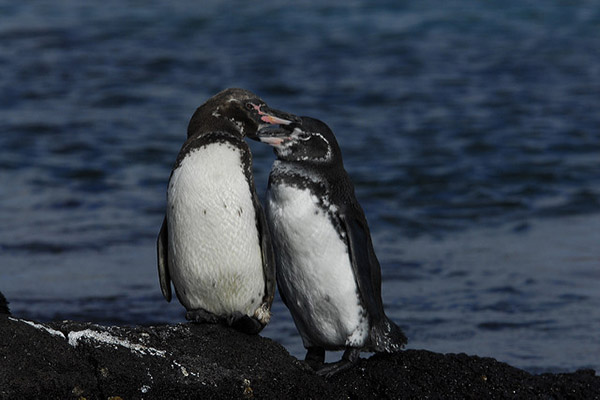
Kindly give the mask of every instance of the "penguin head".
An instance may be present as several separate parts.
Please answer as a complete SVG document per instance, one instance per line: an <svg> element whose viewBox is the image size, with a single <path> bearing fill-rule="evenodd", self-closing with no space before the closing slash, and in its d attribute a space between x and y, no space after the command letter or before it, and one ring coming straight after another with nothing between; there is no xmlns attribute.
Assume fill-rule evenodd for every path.
<svg viewBox="0 0 600 400"><path fill-rule="evenodd" d="M195 135L220 130L231 132L236 132L242 137L246 136L254 140L258 140L256 132L260 129L273 124L287 125L300 120L295 115L269 108L261 98L248 90L236 88L229 88L217 94L208 100L196 110L188 125L188 138Z"/></svg>
<svg viewBox="0 0 600 400"><path fill-rule="evenodd" d="M273 146L278 159L289 161L324 164L330 164L341 160L341 152L334 134L328 126L322 121L309 117L303 116L300 123L296 123L290 124L276 128L267 127L258 131L258 137L261 142L266 143Z"/></svg>

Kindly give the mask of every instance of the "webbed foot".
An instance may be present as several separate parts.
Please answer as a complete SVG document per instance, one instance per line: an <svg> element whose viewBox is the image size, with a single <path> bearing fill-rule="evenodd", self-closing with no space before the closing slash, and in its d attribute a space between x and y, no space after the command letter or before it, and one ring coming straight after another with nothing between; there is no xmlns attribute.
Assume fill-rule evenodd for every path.
<svg viewBox="0 0 600 400"><path fill-rule="evenodd" d="M325 349L321 347L310 347L307 349L307 353L305 357L305 363L313 369L311 370L318 371L324 365L325 355Z"/></svg>
<svg viewBox="0 0 600 400"><path fill-rule="evenodd" d="M217 315L200 308L192 310L188 310L186 313L186 319L193 322L198 323L221 324L228 326L230 326L236 330L248 334L258 334L264 327L258 320L245 314L238 312L228 315Z"/></svg>
<svg viewBox="0 0 600 400"><path fill-rule="evenodd" d="M198 323L209 323L214 324L220 322L220 317L212 313L201 308L196 309L187 311L185 316L187 320Z"/></svg>
<svg viewBox="0 0 600 400"><path fill-rule="evenodd" d="M354 348L348 348L344 353L341 360L337 362L327 364L321 368L316 371L317 374L326 378L329 378L342 371L346 370L350 368L357 363L360 358L360 349Z"/></svg>

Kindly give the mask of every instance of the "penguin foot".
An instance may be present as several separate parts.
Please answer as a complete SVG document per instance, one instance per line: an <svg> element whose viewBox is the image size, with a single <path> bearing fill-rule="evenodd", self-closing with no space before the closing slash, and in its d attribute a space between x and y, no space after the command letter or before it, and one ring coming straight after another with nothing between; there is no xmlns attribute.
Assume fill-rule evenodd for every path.
<svg viewBox="0 0 600 400"><path fill-rule="evenodd" d="M317 374L326 378L329 378L342 371L346 370L350 368L357 363L360 358L360 349L356 348L348 348L344 353L341 360L337 362L328 364L321 368L316 371Z"/></svg>
<svg viewBox="0 0 600 400"><path fill-rule="evenodd" d="M187 311L185 316L187 320L198 323L207 323L214 324L220 322L220 318L216 315L205 310L201 308L196 309Z"/></svg>
<svg viewBox="0 0 600 400"><path fill-rule="evenodd" d="M325 349L321 347L310 347L307 349L307 353L305 357L305 362L312 370L317 371L324 365L325 355Z"/></svg>
<svg viewBox="0 0 600 400"><path fill-rule="evenodd" d="M224 316L214 314L201 308L186 311L186 319L192 322L198 323L219 324L230 326L236 330L248 334L257 334L265 327L258 320L240 312L236 312L232 314Z"/></svg>

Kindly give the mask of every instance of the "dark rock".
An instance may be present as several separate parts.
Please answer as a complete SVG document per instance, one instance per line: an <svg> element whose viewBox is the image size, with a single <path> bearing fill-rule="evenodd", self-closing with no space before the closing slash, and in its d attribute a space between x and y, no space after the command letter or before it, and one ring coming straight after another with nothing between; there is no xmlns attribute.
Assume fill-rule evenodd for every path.
<svg viewBox="0 0 600 400"><path fill-rule="evenodd" d="M380 354L361 360L356 367L327 380L316 375L274 341L258 336L249 336L222 326L189 324L146 327L107 327L69 321L39 324L0 314L0 398L91 399L120 398L125 399L204 398L219 399L242 398L322 398L326 399L369 398L538 398L548 399L579 398L591 399L600 398L600 380L591 369L573 373L533 375L492 359L458 354L439 354L421 350L408 350L395 355Z"/></svg>

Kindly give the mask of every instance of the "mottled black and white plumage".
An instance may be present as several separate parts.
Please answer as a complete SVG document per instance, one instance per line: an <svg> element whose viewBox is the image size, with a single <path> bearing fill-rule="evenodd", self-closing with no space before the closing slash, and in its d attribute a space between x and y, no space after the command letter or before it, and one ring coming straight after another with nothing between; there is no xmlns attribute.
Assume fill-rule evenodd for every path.
<svg viewBox="0 0 600 400"><path fill-rule="evenodd" d="M268 228L264 213L256 195L250 149L243 139L247 136L256 139L256 131L270 124L288 124L297 117L271 109L256 95L244 89L227 89L211 98L196 110L189 123L187 139L181 148L170 176L167 193L167 211L157 241L158 270L161 289L166 300L171 301L171 282L173 282L178 299L187 310L186 318L199 322L224 323L244 332L257 333L268 323L275 287L275 262Z"/></svg>
<svg viewBox="0 0 600 400"><path fill-rule="evenodd" d="M398 326L386 317L382 304L380 266L374 251L365 215L355 196L352 183L343 166L342 155L334 135L327 125L316 119L302 117L302 122L281 128L260 130L258 134L260 140L274 147L277 158L270 173L266 209L277 260L277 280L281 296L289 309L308 351L305 359L320 374L329 376L351 365L358 359L360 351L387 352L398 352L406 342L406 337ZM346 350L341 361L324 366L325 350L342 350Z"/></svg>

